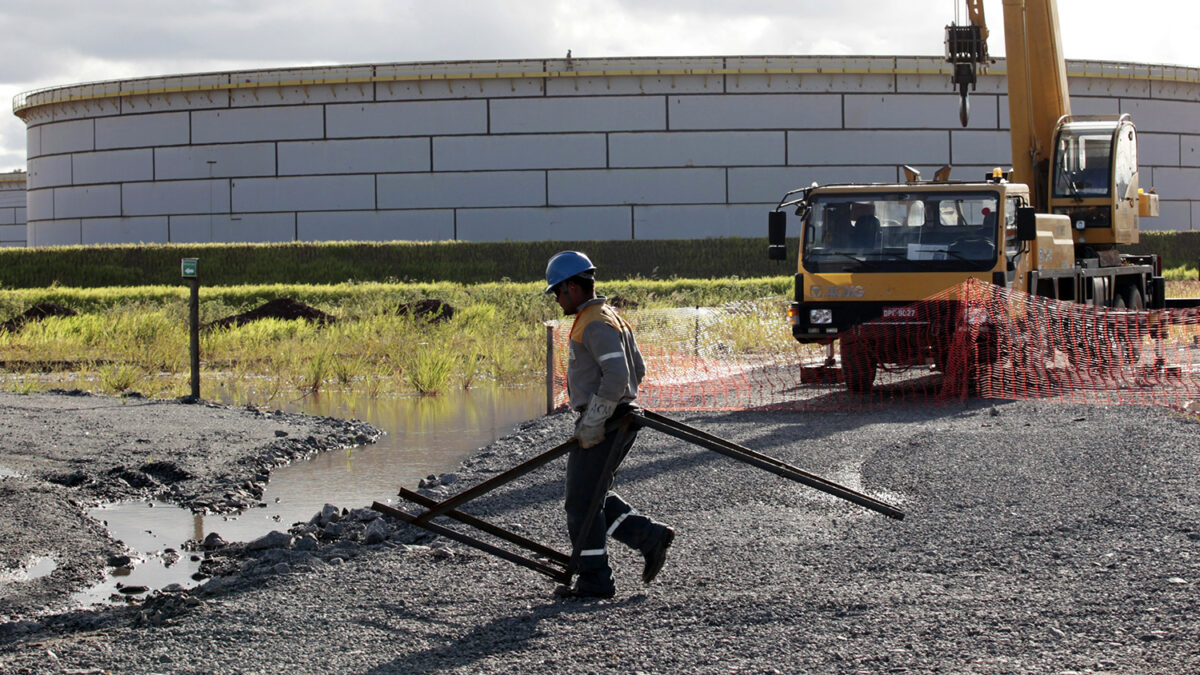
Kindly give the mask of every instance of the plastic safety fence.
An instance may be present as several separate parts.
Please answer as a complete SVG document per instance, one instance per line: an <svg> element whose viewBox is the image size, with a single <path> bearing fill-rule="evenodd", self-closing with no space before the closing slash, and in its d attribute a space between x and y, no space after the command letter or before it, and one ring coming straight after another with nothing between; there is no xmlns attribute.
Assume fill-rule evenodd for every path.
<svg viewBox="0 0 1200 675"><path fill-rule="evenodd" d="M1155 404L1193 411L1200 407L1200 316L1196 310L1140 311L1087 306L1028 295L973 280L916 303L884 309L881 316L822 342L803 344L794 339L785 315L787 301L778 298L743 302L717 308L626 310L620 312L633 328L648 369L639 397L643 406L660 411L770 409L854 410L885 404L943 405L973 396L1004 399L1049 399L1102 404ZM553 322L555 405L567 404L565 380L571 319Z"/></svg>

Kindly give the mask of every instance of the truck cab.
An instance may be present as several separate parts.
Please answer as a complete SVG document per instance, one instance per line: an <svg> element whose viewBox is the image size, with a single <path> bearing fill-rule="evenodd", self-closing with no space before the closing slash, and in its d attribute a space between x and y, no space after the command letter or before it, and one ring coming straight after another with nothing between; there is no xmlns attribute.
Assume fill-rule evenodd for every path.
<svg viewBox="0 0 1200 675"><path fill-rule="evenodd" d="M799 263L790 318L794 335L800 342L821 342L866 322L909 318L896 315L898 309L946 291L970 277L1007 287L1021 279L1017 271L1028 250L1017 237L1016 212L1028 202L1028 188L998 179L993 182L948 182L882 185L834 185L805 189L802 197L792 203L801 219Z"/></svg>

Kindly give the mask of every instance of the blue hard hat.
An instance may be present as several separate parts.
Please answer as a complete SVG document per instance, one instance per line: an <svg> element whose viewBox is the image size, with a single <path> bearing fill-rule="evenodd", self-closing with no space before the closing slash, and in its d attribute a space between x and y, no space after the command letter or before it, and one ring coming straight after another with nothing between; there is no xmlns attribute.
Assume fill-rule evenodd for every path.
<svg viewBox="0 0 1200 675"><path fill-rule="evenodd" d="M551 257L546 268L546 280L548 284L545 293L549 294L555 286L577 275L597 269L585 254L575 251L562 251Z"/></svg>

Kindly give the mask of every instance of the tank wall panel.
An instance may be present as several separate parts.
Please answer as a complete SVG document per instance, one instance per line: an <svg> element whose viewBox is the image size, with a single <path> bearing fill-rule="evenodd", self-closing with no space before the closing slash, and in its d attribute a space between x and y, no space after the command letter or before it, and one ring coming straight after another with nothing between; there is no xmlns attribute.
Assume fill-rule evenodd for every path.
<svg viewBox="0 0 1200 675"><path fill-rule="evenodd" d="M41 155L47 155L72 152L89 151L94 150L94 131L95 119L83 119L74 121L54 123L45 125L41 128L42 134Z"/></svg>
<svg viewBox="0 0 1200 675"><path fill-rule="evenodd" d="M1194 104L1178 101L1146 100L1136 100L1122 99L1120 112L1130 114L1140 132L1172 131L1188 134L1200 134L1200 117Z"/></svg>
<svg viewBox="0 0 1200 675"><path fill-rule="evenodd" d="M691 96L670 97L670 130L678 130L840 128L841 124L841 97L810 94L788 94L772 95Z"/></svg>
<svg viewBox="0 0 1200 675"><path fill-rule="evenodd" d="M198 144L324 138L324 109L320 106L290 106L288 107L192 111L192 142Z"/></svg>
<svg viewBox="0 0 1200 675"><path fill-rule="evenodd" d="M235 89L230 95L230 106L235 107L260 107L264 106L313 104L318 103L342 103L354 101L370 101L374 99L373 83L368 82L361 84L319 84L306 86L266 87L259 89Z"/></svg>
<svg viewBox="0 0 1200 675"><path fill-rule="evenodd" d="M1160 215L1156 217L1139 219L1139 230L1146 231L1189 230L1193 221L1191 210L1191 202L1185 201L1167 200L1160 200Z"/></svg>
<svg viewBox="0 0 1200 675"><path fill-rule="evenodd" d="M663 167L784 165L785 132L747 132L677 132L615 133L609 136L609 166L613 168L630 167Z"/></svg>
<svg viewBox="0 0 1200 675"><path fill-rule="evenodd" d="M282 142L278 144L279 175L377 173L430 171L430 140L425 138L336 140L322 141Z"/></svg>
<svg viewBox="0 0 1200 675"><path fill-rule="evenodd" d="M74 184L78 185L122 181L137 181L152 180L154 176L154 151L149 148L130 150L119 150L72 154L72 176Z"/></svg>
<svg viewBox="0 0 1200 675"><path fill-rule="evenodd" d="M960 129L957 95L947 91L944 95L867 95L849 94L844 97L845 128L864 129L909 128L916 129ZM986 95L977 95L970 98L971 112L968 129L997 129L996 98Z"/></svg>
<svg viewBox="0 0 1200 675"><path fill-rule="evenodd" d="M395 209L459 208L513 206L538 206L546 204L546 177L543 171L497 172L456 172L378 175L378 209Z"/></svg>
<svg viewBox="0 0 1200 675"><path fill-rule="evenodd" d="M794 131L788 133L788 163L798 165L910 164L921 162L946 162L949 158L950 135L944 131Z"/></svg>
<svg viewBox="0 0 1200 675"><path fill-rule="evenodd" d="M123 215L129 216L215 213L228 212L230 201L229 180L164 181L128 183L121 186L122 194Z"/></svg>
<svg viewBox="0 0 1200 675"><path fill-rule="evenodd" d="M253 214L186 215L169 217L169 238L171 242L200 243L237 241L242 242L285 242L295 240L296 218L295 213L257 213Z"/></svg>
<svg viewBox="0 0 1200 675"><path fill-rule="evenodd" d="M799 91L806 93L879 92L894 92L894 76L887 74L844 75L840 74L750 74L746 75L732 74L727 76L727 90L731 93L745 94L762 93L790 93Z"/></svg>
<svg viewBox="0 0 1200 675"><path fill-rule="evenodd" d="M199 145L159 148L155 150L154 162L155 178L159 180L269 176L275 175L276 147L274 143L242 143L219 145Z"/></svg>
<svg viewBox="0 0 1200 675"><path fill-rule="evenodd" d="M1160 166L1181 166L1181 152L1183 144L1179 135L1172 134L1137 133L1138 161L1142 167L1153 165Z"/></svg>
<svg viewBox="0 0 1200 675"><path fill-rule="evenodd" d="M1010 137L1006 131L953 131L950 133L952 154L947 163L954 165L994 165L1006 170L1012 165L1012 153Z"/></svg>
<svg viewBox="0 0 1200 675"><path fill-rule="evenodd" d="M27 230L28 246L56 246L79 245L82 240L80 219L65 219L63 220L45 220L35 223L30 223Z"/></svg>
<svg viewBox="0 0 1200 675"><path fill-rule="evenodd" d="M32 190L41 188L72 184L72 155L53 155L29 159L27 163L27 189Z"/></svg>
<svg viewBox="0 0 1200 675"><path fill-rule="evenodd" d="M897 180L897 169L893 166L806 166L781 168L731 168L728 172L729 204L745 204L749 203L773 206L778 203L783 194L792 189L810 186L814 181L823 184L846 182L889 182Z"/></svg>
<svg viewBox="0 0 1200 675"><path fill-rule="evenodd" d="M15 242L19 241L21 245L25 244L27 233L26 225L5 224L0 226L0 241L7 242Z"/></svg>
<svg viewBox="0 0 1200 675"><path fill-rule="evenodd" d="M493 209L460 209L457 213L457 234L461 241L516 241L626 239L630 238L632 220L630 207L607 206L603 207L556 207Z"/></svg>
<svg viewBox="0 0 1200 675"><path fill-rule="evenodd" d="M549 205L556 206L580 205L589 206L620 204L693 204L725 202L725 170L716 168L692 169L630 169L608 170L554 171L549 173Z"/></svg>
<svg viewBox="0 0 1200 675"><path fill-rule="evenodd" d="M1180 138L1181 147L1180 150L1180 165L1192 167L1200 166L1200 136L1194 135L1185 135Z"/></svg>
<svg viewBox="0 0 1200 675"><path fill-rule="evenodd" d="M326 106L327 138L348 138L466 134L488 133L487 102L478 100L464 101L401 102L371 103Z"/></svg>
<svg viewBox="0 0 1200 675"><path fill-rule="evenodd" d="M766 230L766 216L763 208L757 205L735 206L638 206L634 208L634 230L636 239L686 239L720 237L762 237Z"/></svg>
<svg viewBox="0 0 1200 675"><path fill-rule="evenodd" d="M59 219L66 218L116 216L121 215L121 185L95 185L78 187L54 187L54 217Z"/></svg>
<svg viewBox="0 0 1200 675"><path fill-rule="evenodd" d="M606 166L607 148L605 134L552 134L548 135L525 135L446 137L433 139L433 168L438 171L506 170L530 169L601 168Z"/></svg>
<svg viewBox="0 0 1200 675"><path fill-rule="evenodd" d="M468 99L543 96L543 78L521 78L512 80L486 79L472 81L458 80L447 80L438 82L420 81L377 82L375 90L375 100L380 101L453 99Z"/></svg>
<svg viewBox="0 0 1200 675"><path fill-rule="evenodd" d="M322 210L358 210L375 208L375 177L370 175L349 176L308 176L273 178L253 178L232 180L232 211L237 212L260 212Z"/></svg>
<svg viewBox="0 0 1200 675"><path fill-rule="evenodd" d="M166 216L148 217L96 218L83 219L81 223L82 233L82 244L87 245L106 243L168 243L168 229Z"/></svg>
<svg viewBox="0 0 1200 675"><path fill-rule="evenodd" d="M340 241L345 240L378 241L440 241L454 238L454 211L449 209L436 210L409 210L300 213L297 219L297 239L304 241Z"/></svg>
<svg viewBox="0 0 1200 675"><path fill-rule="evenodd" d="M30 221L37 221L54 219L54 188L48 188L46 189L32 189L26 192L27 212L27 216Z"/></svg>
<svg viewBox="0 0 1200 675"><path fill-rule="evenodd" d="M26 154L27 158L35 158L42 155L41 148L41 136L42 126L29 126L26 131L26 139L27 143Z"/></svg>
<svg viewBox="0 0 1200 675"><path fill-rule="evenodd" d="M1200 201L1200 168L1153 167L1150 182L1142 185L1143 189L1154 188L1162 200L1181 200ZM1145 181L1143 168L1143 183Z"/></svg>
<svg viewBox="0 0 1200 675"><path fill-rule="evenodd" d="M105 149L183 145L190 142L190 115L186 112L171 112L140 115L130 115L97 119L96 124L96 149Z"/></svg>
<svg viewBox="0 0 1200 675"><path fill-rule="evenodd" d="M640 76L583 77L555 78L547 81L546 92L548 96L594 96L695 93L719 93L723 91L724 79L719 75L644 75Z"/></svg>
<svg viewBox="0 0 1200 675"><path fill-rule="evenodd" d="M656 96L639 97L616 96L582 99L570 97L533 99L499 99L490 102L490 131L495 134L518 133L548 133L601 131L665 130L666 126L665 98Z"/></svg>

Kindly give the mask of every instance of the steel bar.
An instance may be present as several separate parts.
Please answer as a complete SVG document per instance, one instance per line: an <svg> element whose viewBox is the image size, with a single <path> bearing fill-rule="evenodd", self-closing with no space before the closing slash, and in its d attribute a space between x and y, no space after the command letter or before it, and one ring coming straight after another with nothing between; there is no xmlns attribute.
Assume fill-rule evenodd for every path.
<svg viewBox="0 0 1200 675"><path fill-rule="evenodd" d="M772 464L778 467L804 476L813 481L822 483L834 489L856 494L865 499L874 499L856 491L819 476L790 465L776 458L759 453L720 437L710 434L699 429L653 412L646 411L645 417L664 424L669 425L710 442L720 444L727 448L746 455Z"/></svg>
<svg viewBox="0 0 1200 675"><path fill-rule="evenodd" d="M641 424L688 442L701 446L776 474L896 519L903 519L905 513L888 504L833 482L814 475L770 457L755 452L726 440L715 437L665 417L646 411Z"/></svg>
<svg viewBox="0 0 1200 675"><path fill-rule="evenodd" d="M535 560L529 559L475 538L430 522L421 522L415 517L401 510L375 501L371 508L379 512L407 523L421 527L433 532L540 573L560 583L569 584L571 576L567 572L555 569Z"/></svg>
<svg viewBox="0 0 1200 675"><path fill-rule="evenodd" d="M416 517L418 522L425 522L437 516L442 515L451 510L488 492L530 472L552 461L565 454L577 444L577 440L573 438L533 458L438 503Z"/></svg>
<svg viewBox="0 0 1200 675"><path fill-rule="evenodd" d="M455 508L536 469L568 452L577 445L577 440L572 438L567 441L533 458L440 502L416 517L419 521L424 522ZM620 421L611 421L606 426L606 433L614 428Z"/></svg>
<svg viewBox="0 0 1200 675"><path fill-rule="evenodd" d="M475 517L457 510L450 510L441 515L458 521L543 556L553 563L565 566L569 564L570 556ZM424 507L432 507L437 505L436 501L405 488L401 488L399 493L400 497Z"/></svg>
<svg viewBox="0 0 1200 675"><path fill-rule="evenodd" d="M620 449L625 437L628 432L632 414L626 414L619 421L615 436L610 446L604 469L594 491L587 514L581 528L572 544L572 551L567 571L569 575L574 574L579 568L581 553L584 539L599 513L603 507L603 503L612 484L602 479L607 476L611 477L620 463L621 455Z"/></svg>

